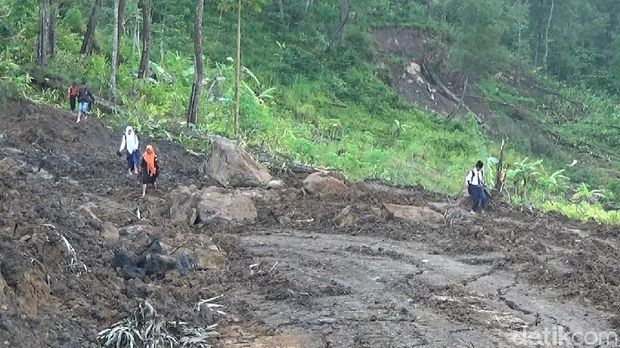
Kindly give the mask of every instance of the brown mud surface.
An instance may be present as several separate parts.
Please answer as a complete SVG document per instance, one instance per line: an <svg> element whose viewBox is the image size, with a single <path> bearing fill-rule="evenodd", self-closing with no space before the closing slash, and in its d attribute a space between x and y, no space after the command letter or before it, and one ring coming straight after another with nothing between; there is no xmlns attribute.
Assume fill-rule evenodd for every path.
<svg viewBox="0 0 620 348"><path fill-rule="evenodd" d="M154 142L160 154L162 173L158 189L142 197L136 178L126 175L125 160L114 155L120 140L95 117L76 125L70 113L16 101L0 109L0 347L98 347L96 333L131 313L140 299L148 299L162 316L206 326L208 321L194 310L198 301L220 295L226 314L218 319L220 336L211 342L215 347L512 347L522 344L534 347L545 332L567 332L565 346L582 346L587 342L582 334L620 331L619 229L592 223L580 224L557 216L528 214L497 203L491 213L474 216L438 195L409 187L392 187L373 182L350 183L351 190L345 195L316 197L303 192L300 178L286 177L287 188L243 190L256 204L258 218L254 223L234 224L215 220L193 227L169 220L170 190L193 184L200 188L212 184L201 179L198 169L202 160L174 144L160 141ZM214 244L224 257L201 268L157 264L154 250L175 257L181 250L206 248ZM414 206L412 220L389 216L384 209L391 204ZM62 237L76 250L74 258L68 253ZM612 346L601 335L597 346Z"/></svg>

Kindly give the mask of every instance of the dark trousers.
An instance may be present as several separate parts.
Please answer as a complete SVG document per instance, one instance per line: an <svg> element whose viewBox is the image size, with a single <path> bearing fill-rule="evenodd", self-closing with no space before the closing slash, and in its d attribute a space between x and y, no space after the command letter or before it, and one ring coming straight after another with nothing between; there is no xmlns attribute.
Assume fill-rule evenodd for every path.
<svg viewBox="0 0 620 348"><path fill-rule="evenodd" d="M487 197L482 186L474 185L470 184L468 187L468 191L472 199L473 205L472 210L474 211L478 211L481 207L483 210L486 206Z"/></svg>
<svg viewBox="0 0 620 348"><path fill-rule="evenodd" d="M139 151L137 150L132 153L126 152L126 156L128 164L128 168L131 170L134 170L134 168L138 167L139 161Z"/></svg>
<svg viewBox="0 0 620 348"><path fill-rule="evenodd" d="M77 100L76 96L71 96L69 97L70 103L70 107L71 111L75 111L76 105L76 98Z"/></svg>

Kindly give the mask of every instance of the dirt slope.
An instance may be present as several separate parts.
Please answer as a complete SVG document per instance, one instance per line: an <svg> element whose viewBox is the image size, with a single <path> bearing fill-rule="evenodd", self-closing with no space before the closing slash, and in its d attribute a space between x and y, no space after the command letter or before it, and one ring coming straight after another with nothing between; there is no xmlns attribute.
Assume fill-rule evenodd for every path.
<svg viewBox="0 0 620 348"><path fill-rule="evenodd" d="M447 57L432 53L430 47L438 44L438 40L434 41L430 34L423 30L407 28L388 28L375 29L373 35L377 57L383 66L389 70L390 79L389 83L406 102L416 104L420 107L447 116L454 112L459 103L448 97L424 69L430 69L436 78L440 78L441 83L453 94L460 98L463 89L464 77L455 75L439 75L437 71L432 71L443 64ZM479 119L483 121L493 116L494 112L487 103L479 99L475 89L475 81L469 81L467 94L463 104L477 114ZM466 113L466 107L458 109L460 114Z"/></svg>
<svg viewBox="0 0 620 348"><path fill-rule="evenodd" d="M353 183L349 194L322 198L304 194L299 178L287 177L288 188L269 190L243 190L254 197L259 219L253 224L237 225L217 221L190 227L168 219L169 190L188 185L206 186L197 170L202 160L171 143L155 142L161 155L162 173L159 189L142 199L136 179L126 176L124 160L113 154L120 139L95 118L75 126L72 116L65 112L20 101L0 108L0 320L0 345L15 347L98 347L95 334L131 312L139 299L148 299L162 314L172 319L207 324L194 309L197 301L222 294L227 315L219 319L221 337L211 342L218 347L514 347L518 338L535 345L536 335L552 330L576 333L617 331L620 311L618 229L592 224L579 224L555 217L519 213L499 204L493 213L473 218L460 208L447 204L444 198L413 188L396 188L370 182ZM171 254L183 248L202 248L214 242L225 257L225 266L185 271L145 267L138 275L118 263L118 255L140 255L155 240ZM413 221L390 217L381 208L384 203L414 206ZM61 235L74 247L77 258L72 262ZM571 335L569 346L584 344L583 336Z"/></svg>

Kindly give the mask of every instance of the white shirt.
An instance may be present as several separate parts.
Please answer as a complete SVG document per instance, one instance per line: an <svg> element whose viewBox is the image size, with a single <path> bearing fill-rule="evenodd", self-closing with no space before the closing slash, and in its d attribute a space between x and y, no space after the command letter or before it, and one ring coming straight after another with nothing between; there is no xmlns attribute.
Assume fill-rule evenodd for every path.
<svg viewBox="0 0 620 348"><path fill-rule="evenodd" d="M136 134L132 132L129 136L125 135L123 136L120 148L121 152L126 145L127 152L132 153L137 150L138 150L139 146L139 142L138 138Z"/></svg>
<svg viewBox="0 0 620 348"><path fill-rule="evenodd" d="M469 172L466 178L467 185L468 184L470 184L476 186L480 186L484 185L484 174L482 170L477 170L479 169L475 168L473 170Z"/></svg>

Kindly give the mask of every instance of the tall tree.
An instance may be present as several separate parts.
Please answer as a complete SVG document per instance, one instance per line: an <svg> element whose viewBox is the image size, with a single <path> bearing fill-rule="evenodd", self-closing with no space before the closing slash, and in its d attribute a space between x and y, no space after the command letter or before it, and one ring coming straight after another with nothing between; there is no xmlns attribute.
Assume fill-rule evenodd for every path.
<svg viewBox="0 0 620 348"><path fill-rule="evenodd" d="M139 72L139 78L145 78L149 76L150 49L151 43L151 20L152 16L153 6L152 0L142 0L141 4L142 6L142 15L143 19L142 32L142 48L140 65Z"/></svg>
<svg viewBox="0 0 620 348"><path fill-rule="evenodd" d="M552 19L555 5L555 0L551 0L551 3L549 13L545 30L545 37L544 41L545 47L543 58L543 67L546 72L547 69L547 62L549 50L549 31L551 24Z"/></svg>
<svg viewBox="0 0 620 348"><path fill-rule="evenodd" d="M256 12L260 12L266 0L223 0L217 7L222 11L227 11L236 8L237 22L236 52L235 87L235 103L232 115L233 119L234 132L237 136L240 132L239 124L240 108L240 100L241 70L241 41L242 37L241 26L241 13L242 5Z"/></svg>
<svg viewBox="0 0 620 348"><path fill-rule="evenodd" d="M55 27L57 12L57 0L39 0L39 18L37 38L36 59L36 64L41 67L47 64L48 57L55 53L56 36L55 31Z"/></svg>
<svg viewBox="0 0 620 348"><path fill-rule="evenodd" d="M349 20L351 11L350 8L350 0L340 0L340 20L337 28L332 34L332 42L337 41L337 45L341 45L344 40L346 26Z"/></svg>
<svg viewBox="0 0 620 348"><path fill-rule="evenodd" d="M102 0L95 0L93 8L91 12L87 26L87 29L83 41L80 52L82 54L88 55L92 54L93 49L94 35L97 23L97 17L102 5Z"/></svg>
<svg viewBox="0 0 620 348"><path fill-rule="evenodd" d="M234 132L237 137L239 134L239 121L240 103L240 99L241 57L241 0L238 0L237 5L237 39L236 62L236 67L235 90L235 105L233 117Z"/></svg>
<svg viewBox="0 0 620 348"><path fill-rule="evenodd" d="M434 4L434 0L427 0L427 18L428 22L431 22L433 17Z"/></svg>
<svg viewBox="0 0 620 348"><path fill-rule="evenodd" d="M39 0L39 24L37 40L36 63L40 67L44 66L47 62L49 41L48 40L49 33L48 32L49 26L48 22L49 18L48 14L50 5L50 0Z"/></svg>
<svg viewBox="0 0 620 348"><path fill-rule="evenodd" d="M118 32L120 28L119 22L120 20L119 16L119 12L120 0L114 0L114 29L113 40L112 55L111 68L110 85L110 89L112 101L116 101L117 94L116 91L116 84L117 64L114 63L118 61L119 43L119 37Z"/></svg>
<svg viewBox="0 0 620 348"><path fill-rule="evenodd" d="M58 13L58 0L50 0L48 16L49 16L48 23L49 28L47 32L48 36L47 38L48 42L48 47L49 55L53 56L56 51L56 21Z"/></svg>
<svg viewBox="0 0 620 348"><path fill-rule="evenodd" d="M506 50L500 43L503 32L507 25L501 21L504 17L503 8L496 0L461 0L457 11L460 15L457 25L458 34L457 39L450 52L450 63L456 70L471 78L492 73L501 66L507 55Z"/></svg>
<svg viewBox="0 0 620 348"><path fill-rule="evenodd" d="M118 8L115 12L115 17L118 17L118 21L115 20L115 27L116 25L115 31L116 39L117 53L116 57L114 61L117 69L120 64L120 45L122 40L123 30L123 24L125 8L125 0L118 0Z"/></svg>
<svg viewBox="0 0 620 348"><path fill-rule="evenodd" d="M194 23L193 39L194 41L194 55L195 61L194 76L194 80L190 97L187 115L187 124L195 124L197 121L197 114L203 77L202 46L202 27L204 4L204 0L196 0L195 16Z"/></svg>
<svg viewBox="0 0 620 348"><path fill-rule="evenodd" d="M285 14L283 0L277 0L279 12L281 19L284 23L285 18Z"/></svg>

